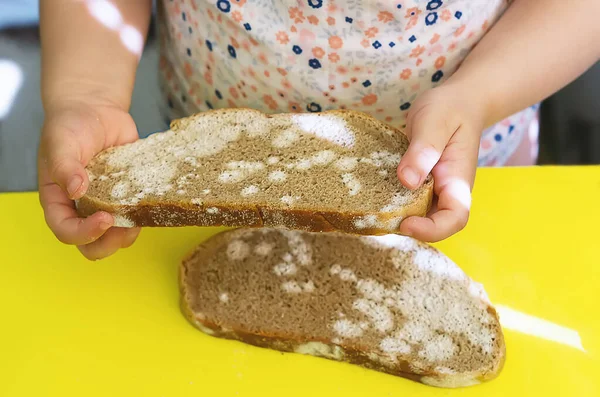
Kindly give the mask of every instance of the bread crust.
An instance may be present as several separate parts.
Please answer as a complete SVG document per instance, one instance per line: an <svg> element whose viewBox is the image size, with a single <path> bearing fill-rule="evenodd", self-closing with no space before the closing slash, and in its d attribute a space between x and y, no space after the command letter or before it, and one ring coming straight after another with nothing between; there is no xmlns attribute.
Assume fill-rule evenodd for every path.
<svg viewBox="0 0 600 397"><path fill-rule="evenodd" d="M217 324L200 313L194 313L190 305L189 292L186 287L188 264L198 250L204 249L207 257L211 255L217 248L221 246L220 242L227 240L231 231L221 233L209 238L210 244L203 243L182 260L178 275L180 295L180 308L186 319L196 328L205 334L213 337L238 341L255 346L285 352L301 353L348 363L426 384L430 386L446 388L454 388L472 386L491 380L497 377L503 368L506 357L505 343L502 332L498 332L499 343L501 347L498 360L492 369L484 372L476 371L465 373L450 374L425 370L418 374L413 370L410 362L403 360L398 360L394 365L383 359L378 360L374 352L361 351L345 345L343 342L336 344L329 340L298 340L280 335L258 334L253 334L241 329L230 329ZM323 347L319 349L311 349L307 351L301 347L311 343L316 343ZM487 310L499 323L499 317L494 307L489 304Z"/></svg>

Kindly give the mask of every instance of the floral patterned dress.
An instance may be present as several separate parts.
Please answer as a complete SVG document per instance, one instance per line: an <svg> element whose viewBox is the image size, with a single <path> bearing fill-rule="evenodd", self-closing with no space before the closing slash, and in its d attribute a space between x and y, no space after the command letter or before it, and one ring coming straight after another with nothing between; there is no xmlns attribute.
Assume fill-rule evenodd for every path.
<svg viewBox="0 0 600 397"><path fill-rule="evenodd" d="M162 0L158 7L161 52L160 63L161 86L166 98L165 114L171 119L214 108L248 107L267 112L315 112L332 109L354 109L366 112L383 121L400 128L405 126L407 112L419 94L440 84L454 72L472 48L498 19L509 5L510 0L264 0ZM522 140L527 139L532 123L537 123L537 106L532 106L484 131L481 141L479 159L480 165L501 165L512 155Z"/></svg>

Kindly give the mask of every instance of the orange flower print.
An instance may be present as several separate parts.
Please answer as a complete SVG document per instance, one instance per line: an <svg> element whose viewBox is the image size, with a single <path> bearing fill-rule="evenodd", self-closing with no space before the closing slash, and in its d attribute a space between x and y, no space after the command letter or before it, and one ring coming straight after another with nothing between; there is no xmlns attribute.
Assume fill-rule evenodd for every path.
<svg viewBox="0 0 600 397"><path fill-rule="evenodd" d="M417 7L413 7L406 10L405 18L412 18L417 17L423 12Z"/></svg>
<svg viewBox="0 0 600 397"><path fill-rule="evenodd" d="M243 6L246 2L248 0L231 0L232 2L233 3L238 5L239 6Z"/></svg>
<svg viewBox="0 0 600 397"><path fill-rule="evenodd" d="M336 11L338 9L336 5L334 4L330 4L328 7L328 12L332 13Z"/></svg>
<svg viewBox="0 0 600 397"><path fill-rule="evenodd" d="M464 31L466 27L464 24L462 25L455 31L454 36L457 37L461 35Z"/></svg>
<svg viewBox="0 0 600 397"><path fill-rule="evenodd" d="M286 32L282 31L278 31L276 35L276 39L279 43L284 45L288 43L289 43L289 37Z"/></svg>
<svg viewBox="0 0 600 397"><path fill-rule="evenodd" d="M344 88L347 88L351 85L347 82L343 82L342 85Z"/></svg>
<svg viewBox="0 0 600 397"><path fill-rule="evenodd" d="M328 56L329 61L333 63L337 63L340 59L339 55L336 53L330 53Z"/></svg>
<svg viewBox="0 0 600 397"><path fill-rule="evenodd" d="M290 31L294 33L297 32L297 28L295 26L291 26Z"/></svg>
<svg viewBox="0 0 600 397"><path fill-rule="evenodd" d="M370 27L372 28L367 29L365 33L365 36L369 38L374 38L377 34L379 32L378 28L374 27Z"/></svg>
<svg viewBox="0 0 600 397"><path fill-rule="evenodd" d="M246 40L242 42L242 48L247 51L250 51L250 43ZM211 53L212 55L212 52Z"/></svg>
<svg viewBox="0 0 600 397"><path fill-rule="evenodd" d="M236 88L234 87L230 87L229 90L229 92L233 98L237 99L239 98L239 94Z"/></svg>
<svg viewBox="0 0 600 397"><path fill-rule="evenodd" d="M332 17L328 17L327 19L327 23L331 26L335 25L335 18Z"/></svg>
<svg viewBox="0 0 600 397"><path fill-rule="evenodd" d="M302 11L297 7L291 7L289 10L289 15L290 19L294 20L295 23L302 23L305 19L305 18Z"/></svg>
<svg viewBox="0 0 600 397"><path fill-rule="evenodd" d="M185 62L184 66L184 70L186 77L190 77L193 73L193 70L191 64L189 62Z"/></svg>
<svg viewBox="0 0 600 397"><path fill-rule="evenodd" d="M251 37L250 40L250 41L252 44L252 45L256 46L260 45L259 44L255 39Z"/></svg>
<svg viewBox="0 0 600 397"><path fill-rule="evenodd" d="M276 110L277 108L277 104L276 102L271 95L264 95L263 98L264 103L272 110Z"/></svg>
<svg viewBox="0 0 600 397"><path fill-rule="evenodd" d="M281 68L277 68L277 71L281 74L279 75L285 76L287 75L287 71L285 69Z"/></svg>
<svg viewBox="0 0 600 397"><path fill-rule="evenodd" d="M212 73L209 71L208 71L204 74L204 78L206 82L210 85L213 85Z"/></svg>
<svg viewBox="0 0 600 397"><path fill-rule="evenodd" d="M437 33L435 33L430 40L430 44L434 44L439 40L441 36Z"/></svg>
<svg viewBox="0 0 600 397"><path fill-rule="evenodd" d="M228 100L228 104L230 108L233 108L237 107L237 106L233 100L229 99Z"/></svg>
<svg viewBox="0 0 600 397"><path fill-rule="evenodd" d="M257 87L255 85L251 85L250 87L253 92L257 92Z"/></svg>
<svg viewBox="0 0 600 397"><path fill-rule="evenodd" d="M269 76L270 78L270 72L266 70L265 70L263 74L264 74L264 76L268 78Z"/></svg>
<svg viewBox="0 0 600 397"><path fill-rule="evenodd" d="M452 51L456 49L457 45L455 42L454 43L450 43L452 44L448 47L448 51Z"/></svg>
<svg viewBox="0 0 600 397"><path fill-rule="evenodd" d="M367 106L372 105L376 103L378 98L377 95L373 94L367 94L369 95L365 95L362 99L362 103Z"/></svg>
<svg viewBox="0 0 600 397"><path fill-rule="evenodd" d="M425 51L425 47L421 45L418 45L418 46L414 48L409 56L414 58L418 57Z"/></svg>
<svg viewBox="0 0 600 397"><path fill-rule="evenodd" d="M328 41L331 48L335 49L339 49L342 48L343 44L343 40L338 36L331 36Z"/></svg>
<svg viewBox="0 0 600 397"><path fill-rule="evenodd" d="M286 89L290 90L292 87L289 81L285 79L283 79L281 83L282 87L284 87Z"/></svg>
<svg viewBox="0 0 600 397"><path fill-rule="evenodd" d="M365 48L368 48L370 44L370 41L366 39L364 39L361 41L361 45Z"/></svg>
<svg viewBox="0 0 600 397"><path fill-rule="evenodd" d="M408 80L410 77L412 73L411 69L406 68L406 69L403 70L400 75L400 78L404 80Z"/></svg>
<svg viewBox="0 0 600 397"><path fill-rule="evenodd" d="M214 15L209 9L207 12L207 16L208 15L210 20L214 21Z"/></svg>
<svg viewBox="0 0 600 397"><path fill-rule="evenodd" d="M385 121L389 123L390 122L392 121L392 117L391 116L387 116L385 119Z"/></svg>
<svg viewBox="0 0 600 397"><path fill-rule="evenodd" d="M418 58L416 62L416 66L418 66L422 64L423 60L420 58Z"/></svg>
<svg viewBox="0 0 600 397"><path fill-rule="evenodd" d="M356 83L358 81L356 77L352 77L350 81L352 82L350 83Z"/></svg>
<svg viewBox="0 0 600 397"><path fill-rule="evenodd" d="M442 13L440 17L441 19L445 21L449 21L451 18L451 12L447 9L445 9Z"/></svg>
<svg viewBox="0 0 600 397"><path fill-rule="evenodd" d="M316 16L312 15L307 18L307 19L311 24L316 25L319 23L319 19Z"/></svg>
<svg viewBox="0 0 600 397"><path fill-rule="evenodd" d="M392 21L394 19L393 14L388 11L380 11L378 15L378 20L383 23L387 23Z"/></svg>
<svg viewBox="0 0 600 397"><path fill-rule="evenodd" d="M446 58L444 56L440 56L436 59L435 63L435 67L436 69L440 69L444 66Z"/></svg>
<svg viewBox="0 0 600 397"><path fill-rule="evenodd" d="M312 53L315 57L320 59L321 58L325 55L325 51L320 47L315 47L312 49Z"/></svg>
<svg viewBox="0 0 600 397"><path fill-rule="evenodd" d="M295 102L289 102L288 107L288 111L292 113L298 113L302 110L299 104Z"/></svg>
<svg viewBox="0 0 600 397"><path fill-rule="evenodd" d="M237 22L241 22L243 18L241 12L236 10L237 11L232 12L231 16L233 17L231 18Z"/></svg>
<svg viewBox="0 0 600 397"><path fill-rule="evenodd" d="M348 73L348 71L347 67L343 66L338 66L336 69L336 71L340 74L344 74Z"/></svg>
<svg viewBox="0 0 600 397"><path fill-rule="evenodd" d="M231 44L235 49L239 48L239 44L235 38L231 37L230 38ZM212 52L211 53L212 55Z"/></svg>
<svg viewBox="0 0 600 397"><path fill-rule="evenodd" d="M268 60L265 54L264 53L260 53L258 56L259 61L264 64L268 64Z"/></svg>

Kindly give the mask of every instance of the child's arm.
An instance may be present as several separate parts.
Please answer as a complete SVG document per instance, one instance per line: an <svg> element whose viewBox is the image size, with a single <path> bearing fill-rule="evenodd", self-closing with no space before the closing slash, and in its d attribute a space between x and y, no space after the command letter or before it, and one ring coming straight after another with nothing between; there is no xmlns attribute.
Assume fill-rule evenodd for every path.
<svg viewBox="0 0 600 397"><path fill-rule="evenodd" d="M470 204L470 194L475 174L479 142L483 128L547 97L577 77L600 58L600 24L596 18L600 13L600 1L575 0L568 3L562 0L515 0L503 16L467 57L457 72L441 86L422 95L411 108L407 129L411 139L411 144L399 167L399 177L403 184L412 188L419 186L431 170L435 179L435 192L439 199L437 209L427 218L408 218L401 226L401 231L427 241L441 240L462 229L467 223Z"/></svg>
<svg viewBox="0 0 600 397"><path fill-rule="evenodd" d="M86 219L78 218L72 200L83 196L89 183L84 167L93 156L104 148L137 140L137 128L128 113L136 70L151 15L151 0L94 0L90 1L70 0L40 0L42 54L42 97L45 113L39 156L39 181L40 199L48 225L59 239L65 243L77 245L86 257L96 260L134 242L139 230L109 228L115 223L111 215L101 212Z"/></svg>

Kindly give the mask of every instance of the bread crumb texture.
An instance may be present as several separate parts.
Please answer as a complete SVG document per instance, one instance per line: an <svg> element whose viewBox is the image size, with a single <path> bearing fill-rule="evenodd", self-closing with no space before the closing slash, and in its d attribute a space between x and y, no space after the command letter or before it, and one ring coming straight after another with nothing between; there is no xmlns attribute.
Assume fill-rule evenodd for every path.
<svg viewBox="0 0 600 397"><path fill-rule="evenodd" d="M202 312L214 323L253 335L267 335L276 340L286 340L295 345L294 351L353 362L402 376L409 374L417 375L422 382L435 386L450 387L471 385L495 375L501 367L504 355L504 342L498 319L481 285L473 282L450 259L434 248L407 237L392 235L377 237L361 237L334 233L320 234L278 229L243 229L216 236L202 245L183 265L185 270L182 282L187 295L185 303L193 313ZM223 289L228 291L228 304L224 307L221 297Z"/></svg>
<svg viewBox="0 0 600 397"><path fill-rule="evenodd" d="M314 114L294 114L266 115L251 109L210 111L173 122L169 131L152 135L134 143L109 149L96 156L87 167L91 182L86 197L120 214L127 214L139 207L160 205L204 211L207 219L222 219L216 215L219 208L244 208L303 211L307 213L342 213L351 218L350 227L360 230L377 229L393 231L398 228L405 207L417 200L426 200L430 185L413 192L404 188L396 177L396 169L409 144L404 134L362 113L347 111L337 111ZM170 226L168 216L155 211L158 221Z"/></svg>

